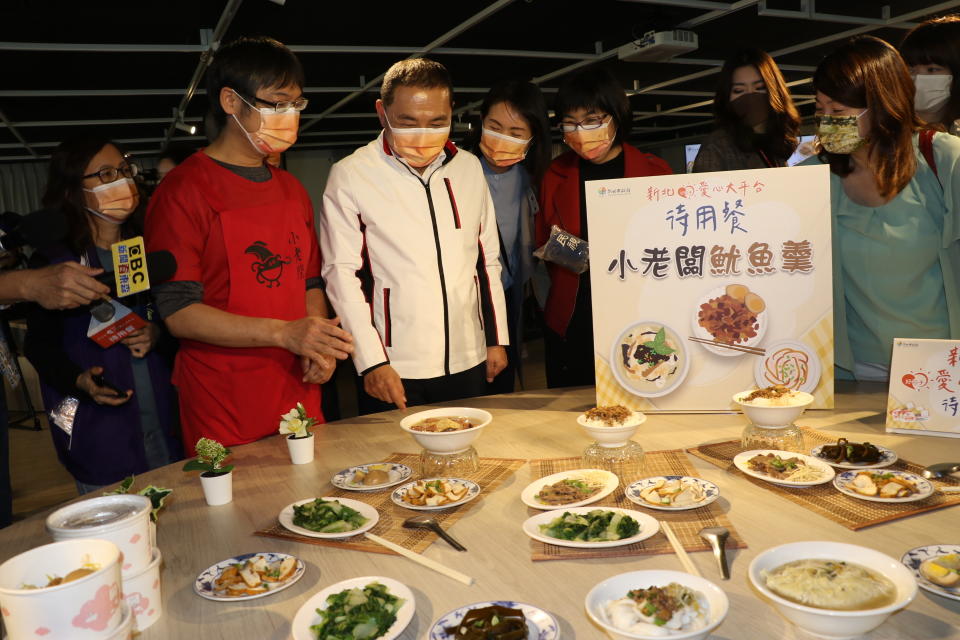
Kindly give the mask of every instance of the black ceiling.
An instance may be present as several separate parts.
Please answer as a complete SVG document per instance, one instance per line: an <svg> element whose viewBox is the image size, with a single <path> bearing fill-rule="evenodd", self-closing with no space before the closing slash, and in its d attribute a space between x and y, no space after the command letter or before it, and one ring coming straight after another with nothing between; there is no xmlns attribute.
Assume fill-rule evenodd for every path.
<svg viewBox="0 0 960 640"><path fill-rule="evenodd" d="M322 146L354 147L371 138L379 127L373 113L377 77L392 63L440 40L429 56L448 65L457 86L457 108L470 107L495 80L505 76L538 79L549 101L563 74L558 71L583 61L609 66L629 89L640 89L631 99L636 116L634 139L649 144L700 134L710 128L709 105L688 106L711 99L718 62L738 46L759 46L774 54L789 81L808 79L819 60L848 34L871 33L897 44L906 29L888 26L960 10L960 1L910 0L738 0L593 0L587 3L562 0L371 2L362 1L288 0L282 5L269 0L176 0L128 3L95 3L70 0L3 0L0 5L0 108L8 124L0 128L0 161L44 157L58 141L81 131L95 131L123 142L126 148L145 156L158 151L199 62L205 44L220 22L225 42L241 35L270 35L297 50L305 67L310 103L298 148ZM668 62L620 62L612 52L650 30L665 30L683 27L699 34L699 49ZM186 122L199 126L207 101L201 91L185 108ZM810 113L809 82L793 86L804 114ZM373 86L315 121L311 120L366 84ZM189 140L189 135L177 130L173 139ZM687 106L676 113L657 113Z"/></svg>

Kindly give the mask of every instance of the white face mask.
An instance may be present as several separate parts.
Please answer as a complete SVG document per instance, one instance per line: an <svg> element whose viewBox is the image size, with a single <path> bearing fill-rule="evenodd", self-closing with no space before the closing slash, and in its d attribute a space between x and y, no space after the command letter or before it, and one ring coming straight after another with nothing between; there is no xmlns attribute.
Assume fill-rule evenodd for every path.
<svg viewBox="0 0 960 640"><path fill-rule="evenodd" d="M923 74L914 76L916 90L915 99L915 110L930 113L939 111L950 98L950 91L953 75L930 75Z"/></svg>
<svg viewBox="0 0 960 640"><path fill-rule="evenodd" d="M86 208L93 214L102 219L115 224L122 224L138 205L139 195L135 182L130 178L122 178L109 183L99 185L91 189L84 189L85 192L92 193L97 203L98 209Z"/></svg>

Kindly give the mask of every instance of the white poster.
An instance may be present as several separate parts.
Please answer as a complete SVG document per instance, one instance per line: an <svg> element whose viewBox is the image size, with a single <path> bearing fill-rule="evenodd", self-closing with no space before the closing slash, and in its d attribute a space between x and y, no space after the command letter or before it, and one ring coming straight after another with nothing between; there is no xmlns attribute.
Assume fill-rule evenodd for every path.
<svg viewBox="0 0 960 640"><path fill-rule="evenodd" d="M814 408L833 407L833 350L831 228L828 166L797 167L621 179L586 183L598 404L621 404L643 410L728 410L734 393L757 386L781 384L815 394Z"/></svg>
<svg viewBox="0 0 960 640"><path fill-rule="evenodd" d="M960 356L960 340L910 339L896 338L893 344L886 423L886 431L923 435L960 437Z"/></svg>

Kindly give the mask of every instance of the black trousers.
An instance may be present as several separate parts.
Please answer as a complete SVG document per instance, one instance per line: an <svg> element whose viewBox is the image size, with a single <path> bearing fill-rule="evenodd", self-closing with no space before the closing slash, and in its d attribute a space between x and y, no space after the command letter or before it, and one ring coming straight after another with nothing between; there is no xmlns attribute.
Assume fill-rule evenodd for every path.
<svg viewBox="0 0 960 640"><path fill-rule="evenodd" d="M591 386L595 384L595 367L591 294L589 286L589 274L584 274L581 278L580 286L574 310L565 336L561 336L548 327L544 326L545 366L548 389L575 386Z"/></svg>
<svg viewBox="0 0 960 640"><path fill-rule="evenodd" d="M511 344L505 347L507 358L507 366L494 378L493 382L488 384L484 395L493 395L513 392L519 363L520 347L521 336L517 326L520 318L520 311L514 297L514 292L512 288L505 291L508 325L508 333Z"/></svg>
<svg viewBox="0 0 960 640"><path fill-rule="evenodd" d="M413 406L443 402L486 395L486 361L472 368L459 373L427 379L402 379L408 406ZM358 410L360 415L392 410L396 408L392 403L385 402L371 396L364 390L362 377L357 376Z"/></svg>

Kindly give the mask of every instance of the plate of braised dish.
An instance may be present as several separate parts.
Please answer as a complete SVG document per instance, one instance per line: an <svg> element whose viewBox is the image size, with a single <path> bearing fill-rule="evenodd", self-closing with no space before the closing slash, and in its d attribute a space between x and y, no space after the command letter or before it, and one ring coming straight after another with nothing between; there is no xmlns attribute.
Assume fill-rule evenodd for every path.
<svg viewBox="0 0 960 640"><path fill-rule="evenodd" d="M898 455L893 450L866 442L860 443L850 442L845 438L839 438L835 445L821 445L811 450L811 455L826 462L834 467L846 469L857 469L880 468L890 466L898 460Z"/></svg>

